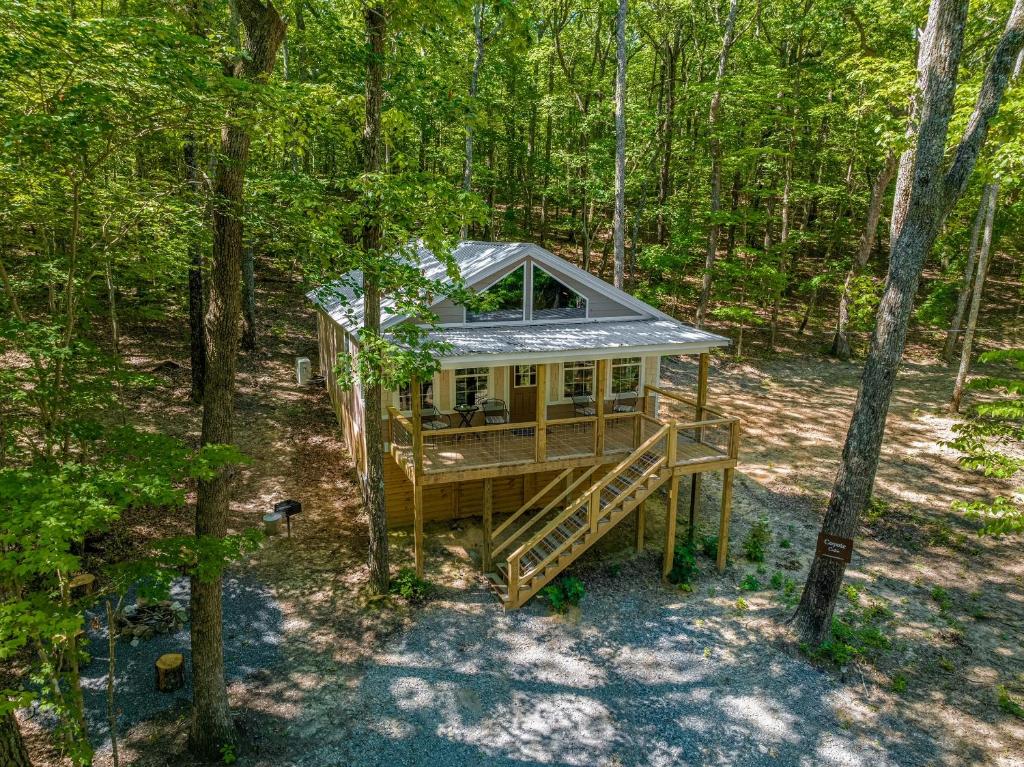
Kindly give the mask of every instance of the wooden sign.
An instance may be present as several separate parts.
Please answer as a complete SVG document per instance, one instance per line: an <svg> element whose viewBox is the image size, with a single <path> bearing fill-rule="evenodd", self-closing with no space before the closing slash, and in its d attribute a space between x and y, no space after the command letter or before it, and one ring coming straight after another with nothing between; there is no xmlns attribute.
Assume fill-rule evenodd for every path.
<svg viewBox="0 0 1024 767"><path fill-rule="evenodd" d="M818 535L816 554L819 556L836 559L848 563L852 560L853 540L851 539L830 535L823 532Z"/></svg>

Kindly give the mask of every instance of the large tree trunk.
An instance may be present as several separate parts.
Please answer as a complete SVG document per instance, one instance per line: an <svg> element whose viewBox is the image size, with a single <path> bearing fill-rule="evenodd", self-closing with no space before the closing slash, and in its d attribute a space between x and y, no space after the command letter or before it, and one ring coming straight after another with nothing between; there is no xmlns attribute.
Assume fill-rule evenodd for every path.
<svg viewBox="0 0 1024 767"><path fill-rule="evenodd" d="M731 0L729 13L726 20L716 74L715 86L710 105L708 123L712 164L711 181L711 201L709 215L711 220L705 255L705 266L702 282L702 288L696 314L696 324L699 328L704 326L713 284L713 270L717 252L721 226L718 216L720 211L721 181L721 142L717 130L721 101L722 85L725 75L729 54L735 39L734 35L735 23L739 7L739 0Z"/></svg>
<svg viewBox="0 0 1024 767"><path fill-rule="evenodd" d="M17 721L12 711L0 716L0 764L4 767L31 767L29 757L21 736Z"/></svg>
<svg viewBox="0 0 1024 767"><path fill-rule="evenodd" d="M203 277L203 251L197 238L193 237L189 242L188 296L191 373L191 399L195 402L202 402L203 397L206 361L206 347L203 320L205 311ZM186 136L183 151L187 182L194 195L193 203L197 205L202 198L203 190L196 158L196 149L194 136L190 134Z"/></svg>
<svg viewBox="0 0 1024 767"><path fill-rule="evenodd" d="M204 391L201 445L221 445L233 443L235 378L239 341L240 283L242 260L242 222L239 216L243 201L243 184L251 137L244 121L229 120L222 129L220 155L213 191L213 248L210 272L210 293L205 315L205 332L208 357ZM221 599L222 587L220 575L208 578L191 577L191 638L194 693L190 748L205 759L220 759L222 745L236 741L224 678ZM231 66L230 76L248 80L260 80L271 72L286 28L272 3L255 0L237 0L237 7L246 31L246 54ZM221 538L225 535L230 493L231 470L225 467L210 478L198 481L196 513L196 535Z"/></svg>
<svg viewBox="0 0 1024 767"><path fill-rule="evenodd" d="M465 150L463 176L463 189L467 192L472 191L472 176L474 145L474 124L476 101L478 92L479 74L484 60L485 44L483 32L483 16L484 8L482 3L478 3L473 6L474 26L475 54L469 88L469 100L471 112L466 122L465 139ZM466 239L468 235L468 227L464 223L460 235L461 239ZM372 32L368 25L368 32Z"/></svg>
<svg viewBox="0 0 1024 767"><path fill-rule="evenodd" d="M664 208L671 193L671 168L673 153L675 97L675 82L678 56L680 49L681 30L677 25L672 44L666 43L664 116L662 126L662 162L659 176L657 229L656 238L659 245L666 241L667 231L665 223Z"/></svg>
<svg viewBox="0 0 1024 767"><path fill-rule="evenodd" d="M950 328L947 333L943 355L947 364L951 364L957 341L962 330L961 326L970 300L972 279L974 274L977 255L977 249L982 225L985 217L987 198L983 192L974 222L963 276L956 307Z"/></svg>
<svg viewBox="0 0 1024 767"><path fill-rule="evenodd" d="M615 96L615 130L616 134L614 232L614 275L613 282L614 286L621 289L623 285L625 265L625 158L626 136L625 113L626 87L626 49L625 34L627 10L627 0L619 0L616 24L616 58L617 62Z"/></svg>
<svg viewBox="0 0 1024 767"><path fill-rule="evenodd" d="M973 344L980 307L989 261L989 255L992 242L994 218L999 184L987 184L983 196L986 206L983 241L978 259L977 272L974 282L973 296L967 321L960 363L950 403L950 412L954 414L959 413L962 396L969 370Z"/></svg>
<svg viewBox="0 0 1024 767"><path fill-rule="evenodd" d="M381 432L381 387L379 375L373 375L369 381L362 382L366 471L363 492L369 519L369 553L370 589L377 594L387 593L389 582L389 564L383 468L383 436ZM383 98L383 61L385 54L386 19L384 7L379 4L365 8L364 16L369 52L366 74L365 103L365 120L363 136L365 172L369 175L378 173L382 165L381 109ZM382 233L379 222L371 218L362 229L362 245L366 262L363 279L364 303L363 337L369 340L380 334L380 287L373 263L384 255L380 253Z"/></svg>
<svg viewBox="0 0 1024 767"><path fill-rule="evenodd" d="M998 110L1015 59L1024 44L1024 0L1016 0L1006 30L990 62L974 110L948 171L943 172L944 152L956 88L957 71L962 48L967 9L965 0L933 0L930 7L920 79L923 85L916 151L909 171L913 177L906 187L906 204L894 211L893 231L898 233L891 246L889 270L858 396L821 532L853 540L862 514L871 494L878 465L887 413L904 347L912 306L924 262L946 215L966 188L991 121ZM803 640L817 645L829 637L834 606L846 566L840 560L815 555L794 621Z"/></svg>
<svg viewBox="0 0 1024 767"><path fill-rule="evenodd" d="M241 342L242 348L248 352L255 352L257 345L256 312L255 279L255 260L254 249L252 245L247 245L243 251L242 274L243 306L243 328Z"/></svg>
<svg viewBox="0 0 1024 767"><path fill-rule="evenodd" d="M546 248L549 223L549 212L548 189L550 181L550 169L552 146L552 112L551 99L554 89L554 59L552 54L548 61L547 94L548 98L545 107L545 131L544 164L542 186L540 235L540 245Z"/></svg>
<svg viewBox="0 0 1024 767"><path fill-rule="evenodd" d="M854 261L847 273L839 303L836 329L830 354L844 360L848 360L852 354L848 336L850 292L853 280L865 267L874 246L885 192L895 175L898 165L897 156L890 154L887 158L885 165L876 177L872 186L865 224L859 240L857 253Z"/></svg>

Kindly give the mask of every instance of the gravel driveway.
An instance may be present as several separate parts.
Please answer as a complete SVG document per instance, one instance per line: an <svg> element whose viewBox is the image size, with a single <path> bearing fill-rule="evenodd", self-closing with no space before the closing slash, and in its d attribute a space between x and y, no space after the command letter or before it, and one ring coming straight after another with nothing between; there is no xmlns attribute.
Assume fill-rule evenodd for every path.
<svg viewBox="0 0 1024 767"><path fill-rule="evenodd" d="M347 701L325 716L320 745L289 764L299 767L433 766L596 765L842 765L872 767L929 763L936 758L934 742L896 735L884 746L879 740L886 728L866 728L848 720L844 707L857 708L847 689L801 660L757 640L741 620L720 613L713 615L702 597L683 597L636 571L656 572L657 562L648 554L615 576L584 574L589 591L576 618L549 618L545 605L535 600L518 612L503 614L497 602L477 584L446 591L443 598L422 612L409 632L396 637L377 653Z"/></svg>

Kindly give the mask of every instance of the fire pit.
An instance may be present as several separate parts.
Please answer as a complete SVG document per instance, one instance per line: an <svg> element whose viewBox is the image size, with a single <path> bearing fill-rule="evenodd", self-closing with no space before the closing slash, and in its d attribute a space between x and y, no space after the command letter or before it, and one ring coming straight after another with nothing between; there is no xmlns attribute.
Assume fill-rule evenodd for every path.
<svg viewBox="0 0 1024 767"><path fill-rule="evenodd" d="M126 607L115 619L118 637L134 640L140 639L147 640L158 634L175 632L186 622L187 615L184 605L171 599L157 602L144 602Z"/></svg>

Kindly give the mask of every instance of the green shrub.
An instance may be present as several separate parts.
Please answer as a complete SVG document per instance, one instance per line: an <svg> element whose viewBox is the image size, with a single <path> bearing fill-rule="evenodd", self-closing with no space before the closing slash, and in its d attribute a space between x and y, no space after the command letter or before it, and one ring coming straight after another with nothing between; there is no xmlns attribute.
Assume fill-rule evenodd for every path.
<svg viewBox="0 0 1024 767"><path fill-rule="evenodd" d="M788 549L792 546L791 541L787 538L782 538L779 543L780 548Z"/></svg>
<svg viewBox="0 0 1024 767"><path fill-rule="evenodd" d="M841 588L841 592L844 596L851 604L855 605L859 604L860 596L859 590L853 584L848 584Z"/></svg>
<svg viewBox="0 0 1024 767"><path fill-rule="evenodd" d="M740 589L743 591L756 591L761 588L761 584L753 573L748 573L740 583Z"/></svg>
<svg viewBox="0 0 1024 767"><path fill-rule="evenodd" d="M771 539L771 532L767 518L761 516L752 526L743 542L743 546L747 559L754 562L763 562L765 557L766 548Z"/></svg>
<svg viewBox="0 0 1024 767"><path fill-rule="evenodd" d="M574 576L569 576L545 587L541 592L542 597L547 601L553 612L560 614L566 613L570 606L578 606L585 594L585 587L582 581Z"/></svg>
<svg viewBox="0 0 1024 767"><path fill-rule="evenodd" d="M952 602L947 590L940 586L935 586L931 592L931 597L938 605L941 613L945 614L951 606Z"/></svg>
<svg viewBox="0 0 1024 767"><path fill-rule="evenodd" d="M782 571L775 571L772 575L769 584L772 589L777 590L782 588L785 580Z"/></svg>
<svg viewBox="0 0 1024 767"><path fill-rule="evenodd" d="M871 659L890 647L890 639L882 629L891 617L892 613L887 607L872 605L866 608L852 607L843 611L841 615L833 617L831 637L816 648L801 646L807 654L816 659L829 661L838 666L845 666L855 658Z"/></svg>
<svg viewBox="0 0 1024 767"><path fill-rule="evenodd" d="M749 607L748 602L742 597L738 597L735 603L735 607L737 611L741 612L746 611Z"/></svg>
<svg viewBox="0 0 1024 767"><path fill-rule="evenodd" d="M1011 695L1004 685L1000 685L996 687L997 693L998 706L1001 710L1018 718L1024 719L1024 707L1016 700Z"/></svg>
<svg viewBox="0 0 1024 767"><path fill-rule="evenodd" d="M421 604L429 600L433 592L433 586L425 580L417 577L414 568L406 567L401 569L391 582L390 593L400 596L412 604Z"/></svg>
<svg viewBox="0 0 1024 767"><path fill-rule="evenodd" d="M893 677L891 687L894 692L901 694L905 692L908 686L908 680L903 674L899 673Z"/></svg>
<svg viewBox="0 0 1024 767"><path fill-rule="evenodd" d="M701 551L706 556L713 559L717 557L718 541L718 536L708 535L702 537L701 544Z"/></svg>
<svg viewBox="0 0 1024 767"><path fill-rule="evenodd" d="M689 544L677 544L674 550L673 565L668 577L669 582L676 585L689 584L699 571L693 547Z"/></svg>

